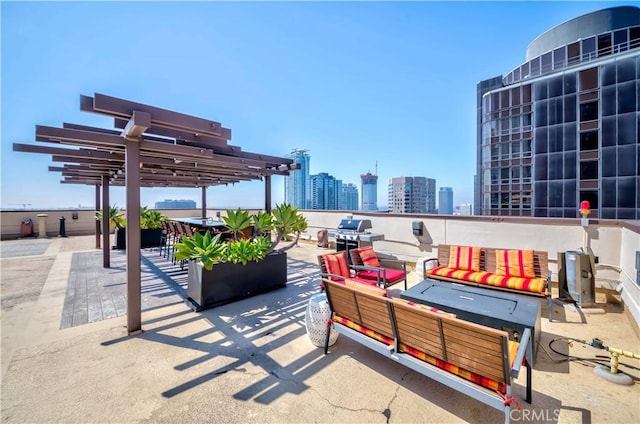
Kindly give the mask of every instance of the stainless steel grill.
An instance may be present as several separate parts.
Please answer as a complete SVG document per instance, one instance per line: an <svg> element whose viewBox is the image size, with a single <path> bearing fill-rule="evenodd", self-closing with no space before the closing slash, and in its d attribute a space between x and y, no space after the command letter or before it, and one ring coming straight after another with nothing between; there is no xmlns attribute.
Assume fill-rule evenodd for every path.
<svg viewBox="0 0 640 424"><path fill-rule="evenodd" d="M384 239L384 234L370 233L372 227L371 220L365 219L359 219L347 218L341 220L335 231L331 235L336 239L336 251L347 251L347 257L350 249L371 245L373 241Z"/></svg>

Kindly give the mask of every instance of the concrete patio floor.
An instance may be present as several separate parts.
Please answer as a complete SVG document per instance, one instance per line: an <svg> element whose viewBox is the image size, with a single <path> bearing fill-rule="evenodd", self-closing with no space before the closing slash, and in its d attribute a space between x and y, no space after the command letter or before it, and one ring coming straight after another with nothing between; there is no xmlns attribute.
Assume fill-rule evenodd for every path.
<svg viewBox="0 0 640 424"><path fill-rule="evenodd" d="M75 291L92 263L78 260L96 253L93 236L80 237L3 241L0 249L2 355L1 416L3 422L27 423L198 422L253 423L405 423L502 422L503 414L399 365L341 336L327 355L310 343L305 331L304 316L308 298L320 290L316 255L329 251L306 243L289 251L288 287L199 313L192 312L181 299L185 273L152 250L143 250L143 333L127 337L124 317L118 314L118 301L77 320L69 313L70 283ZM561 337L589 340L598 336L608 345L640 353L638 332L612 294L598 293L599 307L587 314L556 301L553 322L546 320L546 302L542 303L542 333L533 374L533 404L524 403L524 372L514 390L523 410L512 412L512 422L621 423L640 422L640 362L622 357L622 369L636 380L632 386L616 385L593 374L593 362L574 360L568 362L549 348L549 341ZM557 341L552 347L576 357L591 358L608 353L576 342L570 349L565 341ZM124 274L120 255L114 251L111 270L94 269L87 290L105 279L100 273ZM115 275L110 285L93 295L93 302L103 302L102 294L121 283ZM82 311L83 305L74 303L71 311ZM410 275L410 285L417 283L417 275Z"/></svg>

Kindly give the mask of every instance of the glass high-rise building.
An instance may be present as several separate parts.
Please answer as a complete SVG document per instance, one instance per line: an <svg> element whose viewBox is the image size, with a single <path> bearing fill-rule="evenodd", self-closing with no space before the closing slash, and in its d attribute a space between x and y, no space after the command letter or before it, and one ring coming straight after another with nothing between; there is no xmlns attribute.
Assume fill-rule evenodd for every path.
<svg viewBox="0 0 640 424"><path fill-rule="evenodd" d="M453 191L451 187L442 187L439 189L438 210L438 214L443 215L453 215Z"/></svg>
<svg viewBox="0 0 640 424"><path fill-rule="evenodd" d="M435 180L424 177L395 177L390 179L388 187L389 210L393 213L435 213Z"/></svg>
<svg viewBox="0 0 640 424"><path fill-rule="evenodd" d="M318 173L320 174L310 176L311 198L311 207L307 209L326 210L338 210L342 191L342 181L336 179L332 176L326 173Z"/></svg>
<svg viewBox="0 0 640 424"><path fill-rule="evenodd" d="M355 211L359 209L358 204L358 189L355 185L350 183L342 184L342 196L341 200L340 209L343 210Z"/></svg>
<svg viewBox="0 0 640 424"><path fill-rule="evenodd" d="M516 67L505 76L495 77L478 83L478 144L476 198L483 215L502 215L577 218L581 201L588 200L591 206L591 217L610 219L640 219L640 9L632 6L610 8L583 15L550 29L531 42L527 50L526 62Z"/></svg>
<svg viewBox="0 0 640 424"><path fill-rule="evenodd" d="M378 211L377 202L377 182L378 176L372 174L369 172L366 174L361 174L361 187L362 195L361 210L366 211Z"/></svg>
<svg viewBox="0 0 640 424"><path fill-rule="evenodd" d="M310 157L307 150L301 149L293 149L291 153L285 157L292 159L300 165L300 169L292 173L284 178L284 201L292 206L301 209L311 209L311 201L309 177L310 179L309 169Z"/></svg>
<svg viewBox="0 0 640 424"><path fill-rule="evenodd" d="M186 199L174 200L170 199L166 199L162 201L155 202L155 209L192 209L196 208L196 202L192 200Z"/></svg>

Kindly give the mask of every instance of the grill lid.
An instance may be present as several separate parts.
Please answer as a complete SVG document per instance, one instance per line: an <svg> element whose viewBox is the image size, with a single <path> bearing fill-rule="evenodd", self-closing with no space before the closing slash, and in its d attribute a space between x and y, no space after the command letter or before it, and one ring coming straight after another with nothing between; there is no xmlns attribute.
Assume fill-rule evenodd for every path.
<svg viewBox="0 0 640 424"><path fill-rule="evenodd" d="M368 229L372 229L371 220L365 219L342 219L339 224L337 229L343 231L350 231L363 232Z"/></svg>

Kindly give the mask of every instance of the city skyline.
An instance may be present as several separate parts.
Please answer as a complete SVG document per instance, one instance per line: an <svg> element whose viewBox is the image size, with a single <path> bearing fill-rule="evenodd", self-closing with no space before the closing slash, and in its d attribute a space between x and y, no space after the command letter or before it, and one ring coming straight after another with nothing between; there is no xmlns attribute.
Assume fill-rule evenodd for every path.
<svg viewBox="0 0 640 424"><path fill-rule="evenodd" d="M396 175L412 176L427 175L454 189L454 204L472 203L475 168L475 87L478 82L521 64L522 53L532 40L547 29L584 13L629 2L555 3L484 2L418 3L236 3L214 2L191 3L103 2L2 2L2 160L0 204L1 208L57 208L91 204L95 195L92 187L60 184L60 175L47 170L55 164L50 157L12 152L12 143L34 143L34 125L58 126L65 122L113 129L113 123L103 117L79 112L79 96L99 92L219 121L234 132L231 142L246 151L282 156L296 146L304 146L313 156L311 173L327 172L344 182L359 185L359 175L374 171L383 183ZM265 185L258 181L208 188L207 204L212 207L262 207ZM141 203L148 206L168 198L201 200L199 189L141 189ZM284 202L284 177L272 178L273 203ZM386 184L377 184L377 207L388 207ZM124 189L110 188L111 203L125 207ZM529 24L523 27L515 17L528 15ZM139 30L145 20L155 23L143 31ZM481 33L482 37L466 37L469 32Z"/></svg>

